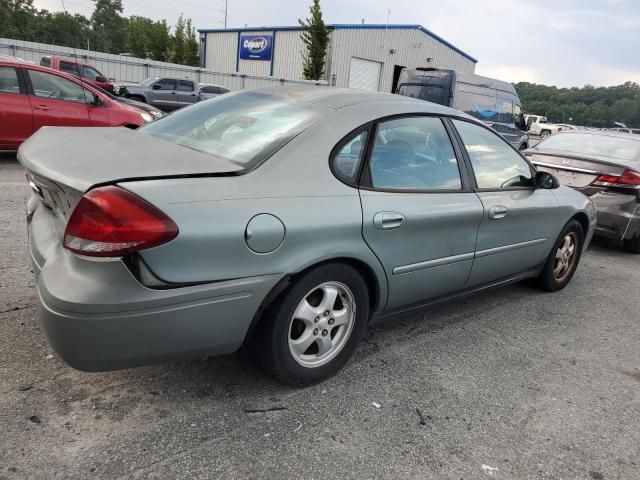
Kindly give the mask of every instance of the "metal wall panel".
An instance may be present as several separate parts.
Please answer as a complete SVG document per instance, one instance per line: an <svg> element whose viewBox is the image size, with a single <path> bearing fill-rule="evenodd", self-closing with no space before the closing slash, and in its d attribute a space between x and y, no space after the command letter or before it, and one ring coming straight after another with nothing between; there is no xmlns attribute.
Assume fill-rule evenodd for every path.
<svg viewBox="0 0 640 480"><path fill-rule="evenodd" d="M204 67L208 69L223 72L227 72L231 73L236 71L237 48L238 34L235 32L222 32L215 35L206 35L206 57Z"/></svg>
<svg viewBox="0 0 640 480"><path fill-rule="evenodd" d="M274 62L273 75L279 78L296 79L303 79L303 65L305 50L305 46L300 36L302 32L299 30L282 30L276 32L274 46Z"/></svg>
<svg viewBox="0 0 640 480"><path fill-rule="evenodd" d="M417 29L365 29L350 28L334 30L332 34L332 48L329 72L330 76L335 75L337 86L347 87L349 78L349 68L352 57L382 62L383 66L380 85L380 91L389 92L392 85L394 65L398 65L406 67L427 66L442 68L447 68L466 73L473 73L475 69L475 63L429 35ZM433 62L427 63L427 58L432 58Z"/></svg>

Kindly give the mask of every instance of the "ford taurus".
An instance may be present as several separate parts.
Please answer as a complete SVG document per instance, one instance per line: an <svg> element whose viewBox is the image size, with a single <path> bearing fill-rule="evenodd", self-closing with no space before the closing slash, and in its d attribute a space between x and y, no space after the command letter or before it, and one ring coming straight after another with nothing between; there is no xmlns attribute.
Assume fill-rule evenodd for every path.
<svg viewBox="0 0 640 480"><path fill-rule="evenodd" d="M569 283L596 226L596 209L585 195L560 185L552 174L538 171L499 135L475 119L449 108L405 97L344 89L308 87L247 91L228 94L177 112L140 129L43 128L20 148L19 157L34 193L27 204L29 240L40 303L40 317L53 348L71 367L94 371L132 367L154 362L232 353L244 345L254 349L263 367L280 379L299 386L319 381L338 371L353 354L369 323L427 304L529 278L548 291L560 290Z"/></svg>

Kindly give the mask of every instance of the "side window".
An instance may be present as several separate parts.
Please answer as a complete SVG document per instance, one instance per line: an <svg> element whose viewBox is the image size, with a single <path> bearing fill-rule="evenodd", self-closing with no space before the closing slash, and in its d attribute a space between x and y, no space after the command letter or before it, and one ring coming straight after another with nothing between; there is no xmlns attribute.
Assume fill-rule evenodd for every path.
<svg viewBox="0 0 640 480"><path fill-rule="evenodd" d="M179 86L178 90L181 91L185 91L190 92L194 90L194 85L192 81L180 80L179 81Z"/></svg>
<svg viewBox="0 0 640 480"><path fill-rule="evenodd" d="M41 66L50 67L51 65L51 59L47 57L43 57L41 60L40 64Z"/></svg>
<svg viewBox="0 0 640 480"><path fill-rule="evenodd" d="M368 131L364 130L351 136L341 142L339 149L332 159L332 163L334 174L342 181L349 184L354 183L357 179L360 164L363 157L368 135Z"/></svg>
<svg viewBox="0 0 640 480"><path fill-rule="evenodd" d="M90 66L84 65L83 66L83 77L88 78L95 80L98 76L102 76L101 75L97 70Z"/></svg>
<svg viewBox="0 0 640 480"><path fill-rule="evenodd" d="M164 78L166 79L160 79L154 84L160 86L160 88L155 87L157 88L155 89L162 90L175 90L176 88L176 81L173 79L168 79Z"/></svg>
<svg viewBox="0 0 640 480"><path fill-rule="evenodd" d="M56 75L45 72L34 70L28 70L35 96L44 98L48 98L83 103L89 103L93 97L92 93L87 91L80 86L69 80Z"/></svg>
<svg viewBox="0 0 640 480"><path fill-rule="evenodd" d="M60 64L60 70L65 73L74 75L78 76L78 65L74 63L61 61Z"/></svg>
<svg viewBox="0 0 640 480"><path fill-rule="evenodd" d="M497 109L495 93L487 88L468 86L463 87L475 91L463 90L459 90L456 95L454 103L454 108L462 111L474 117L484 121L497 121L500 113Z"/></svg>
<svg viewBox="0 0 640 480"><path fill-rule="evenodd" d="M485 189L495 189L519 187L529 187L533 184L531 170L527 162L505 141L498 135L487 129L471 123L458 120L452 120L461 137L472 164L478 188Z"/></svg>
<svg viewBox="0 0 640 480"><path fill-rule="evenodd" d="M457 161L451 142L441 119L421 116L391 120L378 125L370 163L371 180L373 188L420 190L462 190L462 183Z"/></svg>
<svg viewBox="0 0 640 480"><path fill-rule="evenodd" d="M21 94L16 68L10 67L0 66L0 93L4 93Z"/></svg>

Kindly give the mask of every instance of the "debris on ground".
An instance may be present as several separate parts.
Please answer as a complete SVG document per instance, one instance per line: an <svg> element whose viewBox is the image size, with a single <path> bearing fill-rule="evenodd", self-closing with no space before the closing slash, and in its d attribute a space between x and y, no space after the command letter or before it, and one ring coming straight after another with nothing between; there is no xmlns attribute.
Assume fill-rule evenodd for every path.
<svg viewBox="0 0 640 480"><path fill-rule="evenodd" d="M481 466L484 473L488 476L494 476L497 474L498 470L498 468L496 468L483 464Z"/></svg>
<svg viewBox="0 0 640 480"><path fill-rule="evenodd" d="M33 415L29 417L29 419L32 423L39 424L41 423L41 421L40 417L36 415Z"/></svg>
<svg viewBox="0 0 640 480"><path fill-rule="evenodd" d="M381 405L380 404L376 402L372 402L372 405L377 409L381 408Z"/></svg>
<svg viewBox="0 0 640 480"><path fill-rule="evenodd" d="M270 412L288 410L288 406L278 405L280 406L275 406L267 408L261 409L253 409L247 408L245 409L245 413L253 414L254 413L266 413Z"/></svg>

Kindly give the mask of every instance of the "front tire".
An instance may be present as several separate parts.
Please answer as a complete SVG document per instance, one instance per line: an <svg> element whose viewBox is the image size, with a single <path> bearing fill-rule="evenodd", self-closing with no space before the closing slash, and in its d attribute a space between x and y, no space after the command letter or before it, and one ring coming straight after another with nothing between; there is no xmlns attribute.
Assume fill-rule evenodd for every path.
<svg viewBox="0 0 640 480"><path fill-rule="evenodd" d="M554 245L542 271L536 279L537 285L541 288L548 291L553 292L563 289L571 280L576 270L580 260L584 241L584 232L580 223L576 220L571 220L564 227Z"/></svg>
<svg viewBox="0 0 640 480"><path fill-rule="evenodd" d="M369 294L366 283L357 270L347 264L328 264L316 268L304 274L274 302L256 330L254 339L258 350L258 358L262 367L281 381L297 386L310 385L321 381L333 375L343 367L354 353L365 331L369 315Z"/></svg>

